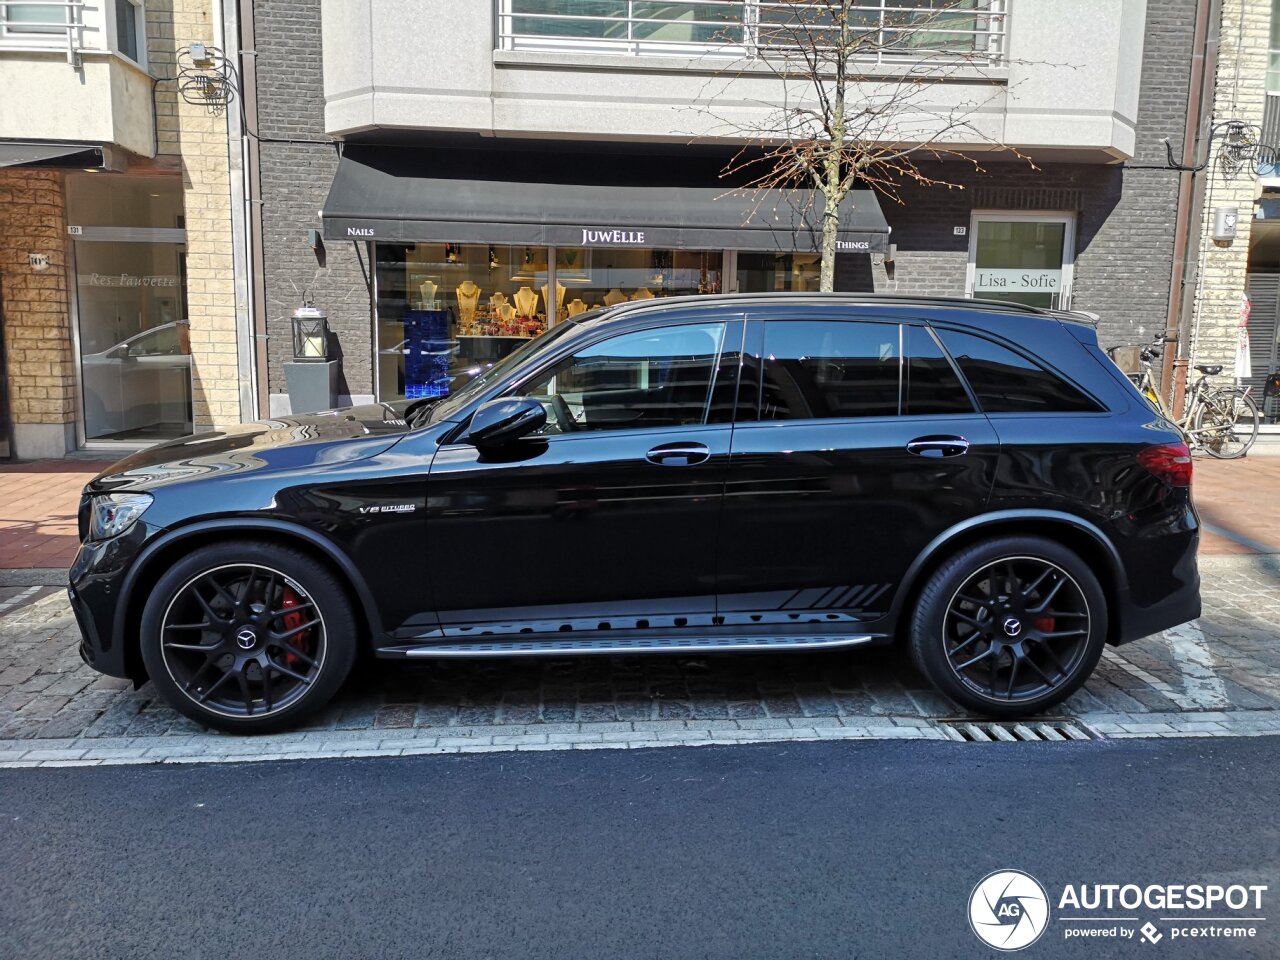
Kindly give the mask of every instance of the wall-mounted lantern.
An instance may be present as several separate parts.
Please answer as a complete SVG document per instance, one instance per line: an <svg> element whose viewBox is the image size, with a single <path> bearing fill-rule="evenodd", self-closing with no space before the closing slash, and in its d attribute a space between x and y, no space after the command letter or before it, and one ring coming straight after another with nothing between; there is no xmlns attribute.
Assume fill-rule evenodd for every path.
<svg viewBox="0 0 1280 960"><path fill-rule="evenodd" d="M308 304L296 309L292 315L293 357L296 362L323 362L328 360L328 326L327 315L321 310Z"/></svg>

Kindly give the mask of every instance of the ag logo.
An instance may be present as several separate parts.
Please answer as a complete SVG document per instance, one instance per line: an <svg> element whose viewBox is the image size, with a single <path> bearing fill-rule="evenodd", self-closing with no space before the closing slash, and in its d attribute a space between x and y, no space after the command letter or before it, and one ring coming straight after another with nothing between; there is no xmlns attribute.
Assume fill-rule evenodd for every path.
<svg viewBox="0 0 1280 960"><path fill-rule="evenodd" d="M1030 945L1040 938L1046 928L1048 919L1048 898L1042 886L1031 875L1015 870L1000 870L987 875L974 888L969 899L969 923L975 935L987 945L1003 951L1019 950Z"/></svg>

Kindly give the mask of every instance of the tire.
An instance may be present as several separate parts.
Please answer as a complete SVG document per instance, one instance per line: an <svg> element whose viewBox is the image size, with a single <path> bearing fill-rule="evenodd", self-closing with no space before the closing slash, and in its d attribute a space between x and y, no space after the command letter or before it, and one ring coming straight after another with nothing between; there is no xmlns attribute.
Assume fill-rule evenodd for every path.
<svg viewBox="0 0 1280 960"><path fill-rule="evenodd" d="M199 548L163 574L149 596L141 618L140 651L152 682L169 705L200 724L235 733L267 733L291 727L324 706L343 684L357 655L357 626L347 590L334 574L307 554L291 548L255 541L232 541Z"/></svg>
<svg viewBox="0 0 1280 960"><path fill-rule="evenodd" d="M1234 459L1244 456L1255 442L1259 431L1260 415L1255 403L1247 394L1216 393L1198 406L1192 425L1192 435L1196 440L1197 446L1213 457L1220 459ZM1223 442L1221 433L1207 441L1199 431L1222 424L1229 420L1232 440Z"/></svg>
<svg viewBox="0 0 1280 960"><path fill-rule="evenodd" d="M1098 663L1107 635L1108 612L1104 593L1095 575L1075 553L1051 540L1031 535L992 539L967 547L945 561L929 578L919 596L910 623L909 648L917 668L944 694L965 708L1000 720L1042 712L1064 701L1084 684Z"/></svg>

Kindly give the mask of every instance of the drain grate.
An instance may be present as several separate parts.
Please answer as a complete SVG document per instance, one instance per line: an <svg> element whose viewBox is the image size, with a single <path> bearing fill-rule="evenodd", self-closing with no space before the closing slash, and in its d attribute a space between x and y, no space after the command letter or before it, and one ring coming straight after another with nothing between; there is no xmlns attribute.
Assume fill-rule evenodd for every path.
<svg viewBox="0 0 1280 960"><path fill-rule="evenodd" d="M938 725L950 740L960 742L986 742L1095 740L1102 739L1101 735L1080 721L1072 718L1038 721L1012 722L996 722L981 720L960 720L938 721Z"/></svg>

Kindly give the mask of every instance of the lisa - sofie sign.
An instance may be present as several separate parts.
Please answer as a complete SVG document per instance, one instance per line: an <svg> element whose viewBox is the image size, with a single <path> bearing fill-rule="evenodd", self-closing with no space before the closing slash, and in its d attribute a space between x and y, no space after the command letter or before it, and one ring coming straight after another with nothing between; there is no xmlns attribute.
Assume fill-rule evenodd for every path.
<svg viewBox="0 0 1280 960"><path fill-rule="evenodd" d="M1054 293L1060 292L1062 287L1062 269L987 268L975 267L974 292L1029 293L1027 292Z"/></svg>

